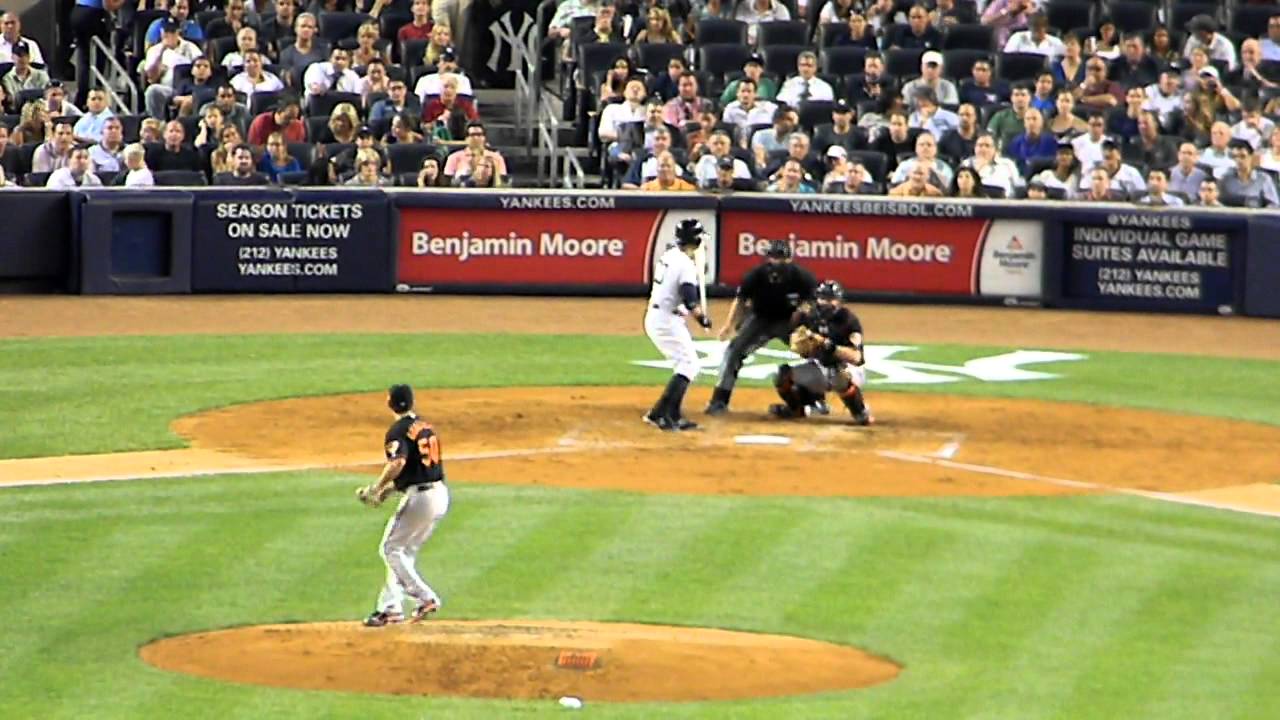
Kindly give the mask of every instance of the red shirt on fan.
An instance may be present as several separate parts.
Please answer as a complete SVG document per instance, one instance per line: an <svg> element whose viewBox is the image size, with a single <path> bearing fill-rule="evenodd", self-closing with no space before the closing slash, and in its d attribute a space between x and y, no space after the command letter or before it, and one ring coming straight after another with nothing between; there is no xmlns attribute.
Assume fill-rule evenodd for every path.
<svg viewBox="0 0 1280 720"><path fill-rule="evenodd" d="M248 128L247 139L250 145L265 145L270 134L278 131L283 133L286 142L300 143L306 141L306 126L302 121L296 119L284 126L277 125L274 111L267 111L256 116Z"/></svg>
<svg viewBox="0 0 1280 720"><path fill-rule="evenodd" d="M397 33L397 38L398 42L404 42L414 40L429 40L433 26L433 22L428 18L424 25L420 26L416 25L412 22L406 24L401 27Z"/></svg>
<svg viewBox="0 0 1280 720"><path fill-rule="evenodd" d="M446 111L457 108L462 110L468 120L480 120L479 114L471 100L460 96L456 96L451 106L447 105L438 97L430 101L424 110L422 116L424 122L433 122Z"/></svg>

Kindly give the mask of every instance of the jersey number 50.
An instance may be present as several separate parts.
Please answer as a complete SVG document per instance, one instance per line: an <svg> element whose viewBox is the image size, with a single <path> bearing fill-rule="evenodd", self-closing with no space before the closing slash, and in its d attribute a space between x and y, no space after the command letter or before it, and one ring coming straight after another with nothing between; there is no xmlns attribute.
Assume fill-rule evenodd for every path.
<svg viewBox="0 0 1280 720"><path fill-rule="evenodd" d="M434 434L424 437L420 437L417 441L418 447L424 466L428 467L432 467L440 462L440 447L438 437Z"/></svg>

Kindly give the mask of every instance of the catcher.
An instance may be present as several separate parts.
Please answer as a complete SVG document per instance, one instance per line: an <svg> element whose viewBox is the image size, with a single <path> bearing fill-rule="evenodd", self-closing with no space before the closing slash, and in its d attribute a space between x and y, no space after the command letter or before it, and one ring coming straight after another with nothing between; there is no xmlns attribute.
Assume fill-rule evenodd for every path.
<svg viewBox="0 0 1280 720"><path fill-rule="evenodd" d="M449 509L450 498L444 475L439 439L431 424L419 418L414 411L413 391L409 385L397 384L388 389L388 407L397 417L385 436L386 463L377 482L357 489L356 498L366 506L377 507L395 490L404 494L384 532L380 551L387 568L386 582L378 598L376 609L363 621L367 627L379 627L404 621L403 604L407 594L417 602L410 622L420 622L441 607L442 600L421 577L416 568L417 553Z"/></svg>
<svg viewBox="0 0 1280 720"><path fill-rule="evenodd" d="M782 364L774 380L778 394L784 402L770 406L769 413L780 418L806 417L806 409L823 401L828 391L835 391L851 414L855 424L865 426L875 422L860 390L865 382L862 327L856 315L843 305L843 288L832 279L819 284L816 293L817 305L801 317L790 338L790 349L806 361L794 366Z"/></svg>

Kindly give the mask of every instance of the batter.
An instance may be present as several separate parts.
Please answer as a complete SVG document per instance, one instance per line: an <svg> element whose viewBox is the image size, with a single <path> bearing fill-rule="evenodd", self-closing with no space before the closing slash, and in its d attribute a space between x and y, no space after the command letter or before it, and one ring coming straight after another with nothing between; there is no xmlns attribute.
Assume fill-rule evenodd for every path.
<svg viewBox="0 0 1280 720"><path fill-rule="evenodd" d="M666 359L674 363L673 374L662 394L651 410L642 417L644 421L664 431L684 431L697 429L697 424L682 416L682 404L689 385L696 377L699 370L698 357L686 320L691 315L706 331L711 329L711 321L700 304L700 274L693 258L702 242L705 232L700 222L691 218L680 221L675 233L676 244L662 255L655 270L654 280L644 320L646 334Z"/></svg>

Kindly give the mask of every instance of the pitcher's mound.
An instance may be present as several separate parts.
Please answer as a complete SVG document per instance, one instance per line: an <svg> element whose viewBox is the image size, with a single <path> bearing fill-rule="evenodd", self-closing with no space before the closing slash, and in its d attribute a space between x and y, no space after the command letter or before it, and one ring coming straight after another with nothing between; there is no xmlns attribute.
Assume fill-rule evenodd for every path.
<svg viewBox="0 0 1280 720"><path fill-rule="evenodd" d="M801 638L712 629L633 624L547 621L431 621L369 630L356 623L325 623L245 627L167 638L143 646L141 659L159 668L224 680L281 687L378 693L532 699L576 696L590 701L695 701L766 697L856 689L892 680L901 669L894 663L850 647Z"/></svg>

